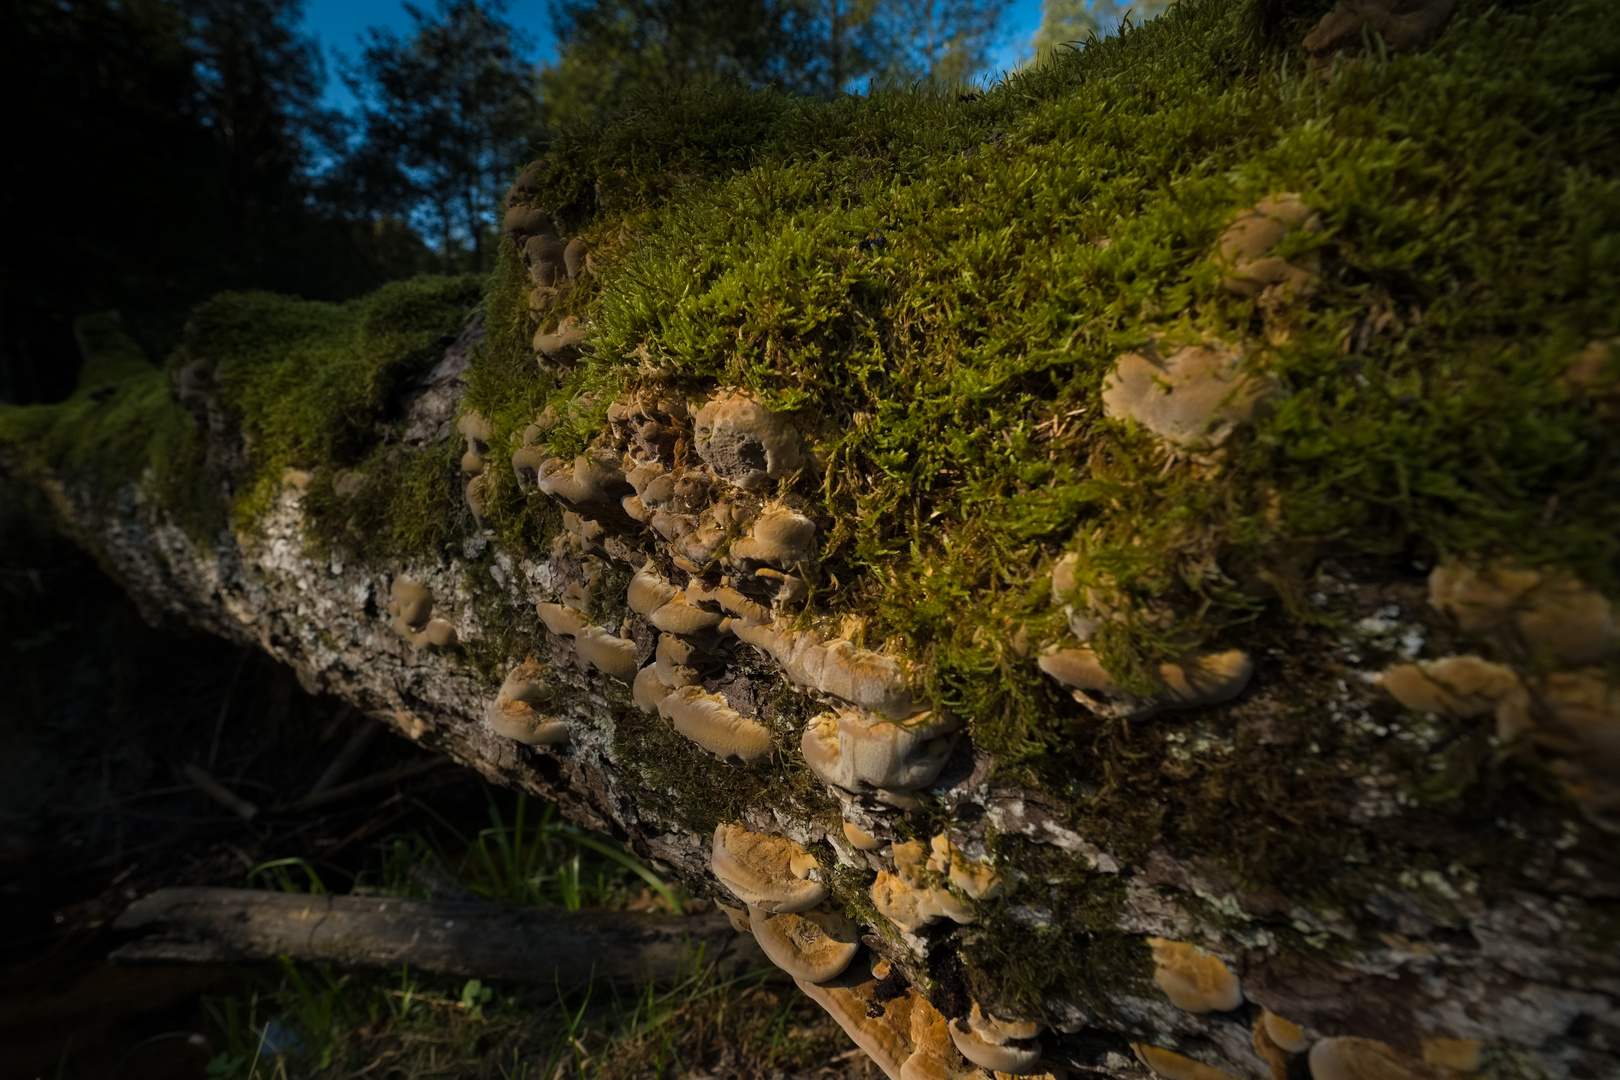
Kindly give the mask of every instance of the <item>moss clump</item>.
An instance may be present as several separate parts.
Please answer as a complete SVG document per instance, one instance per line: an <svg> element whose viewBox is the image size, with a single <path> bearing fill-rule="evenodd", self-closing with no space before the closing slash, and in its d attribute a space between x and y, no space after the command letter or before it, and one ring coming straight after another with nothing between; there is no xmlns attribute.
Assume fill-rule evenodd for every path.
<svg viewBox="0 0 1620 1080"><path fill-rule="evenodd" d="M367 478L375 492L389 491L387 529L379 529L375 518L359 520L348 530L352 515L312 514L312 535L319 541L370 554L393 541L440 539L442 532L429 527L425 536L411 536L424 520L444 516L446 487L415 473L398 448L386 446L399 403L392 398L405 380L433 363L481 298L482 281L470 275L457 278L422 278L390 284L365 298L342 304L308 302L266 293L224 294L197 308L174 363L211 362L223 405L240 429L246 445L248 474L241 481L235 507L238 525L247 525L271 503L289 467L327 473L342 468L377 472Z"/></svg>

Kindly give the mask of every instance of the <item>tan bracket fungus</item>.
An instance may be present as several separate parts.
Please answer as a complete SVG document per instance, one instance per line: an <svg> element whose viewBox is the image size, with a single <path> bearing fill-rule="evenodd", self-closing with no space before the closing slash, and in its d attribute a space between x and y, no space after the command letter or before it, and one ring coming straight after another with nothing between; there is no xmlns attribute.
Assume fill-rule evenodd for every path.
<svg viewBox="0 0 1620 1080"><path fill-rule="evenodd" d="M695 446L699 455L719 477L744 490L756 491L768 488L771 482L788 476L799 468L801 459L799 433L785 417L768 409L746 391L722 390L699 410L693 418Z"/></svg>
<svg viewBox="0 0 1620 1080"><path fill-rule="evenodd" d="M1294 193L1286 192L1261 199L1253 208L1242 210L1217 242L1215 257L1225 270L1221 285L1226 291L1245 297L1274 296L1282 300L1306 295L1313 289L1317 274L1314 257L1309 266L1298 265L1272 253L1278 244L1292 232L1321 233L1323 226L1320 216Z"/></svg>
<svg viewBox="0 0 1620 1080"><path fill-rule="evenodd" d="M1561 667L1601 663L1615 653L1617 641L1616 625L1611 601L1566 572L1529 570L1502 566L1478 569L1450 559L1433 569L1428 580L1430 604L1453 619L1466 636L1492 644L1507 653L1526 655Z"/></svg>
<svg viewBox="0 0 1620 1080"><path fill-rule="evenodd" d="M850 964L860 947L857 927L842 915L814 910L800 913L772 913L751 905L748 912L748 922L758 943L772 963L798 981L824 983L841 975Z"/></svg>
<svg viewBox="0 0 1620 1080"><path fill-rule="evenodd" d="M812 562L816 554L816 525L812 520L780 504L766 507L754 522L748 535L737 540L730 548L729 558L746 563L761 563L784 569L790 569Z"/></svg>
<svg viewBox="0 0 1620 1080"><path fill-rule="evenodd" d="M1190 944L1150 936L1149 940L1155 965L1154 980L1176 1008L1190 1013L1225 1012L1238 1008L1244 1000L1241 984L1220 959Z"/></svg>
<svg viewBox="0 0 1620 1080"><path fill-rule="evenodd" d="M1156 669L1164 687L1146 700L1121 691L1092 648L1083 646L1047 652L1036 660L1041 670L1071 691L1075 700L1100 715L1119 718L1141 718L1162 710L1190 709L1232 700L1244 691L1253 673L1253 661L1247 653L1237 649L1192 654L1178 662L1164 662Z"/></svg>
<svg viewBox="0 0 1620 1080"><path fill-rule="evenodd" d="M1510 668L1474 656L1462 655L1398 665L1383 673L1377 682L1406 708L1461 718L1472 718L1496 712L1505 701L1514 702L1516 710L1524 710L1525 689L1517 673Z"/></svg>
<svg viewBox="0 0 1620 1080"><path fill-rule="evenodd" d="M957 740L959 724L955 718L944 713L924 712L906 720L889 720L862 709L845 708L815 717L805 726L800 745L807 765L821 781L855 794L896 794L917 791L935 782Z"/></svg>
<svg viewBox="0 0 1620 1080"><path fill-rule="evenodd" d="M570 358L578 352L588 338L588 327L575 316L569 315L562 317L551 331L537 330L532 341L533 351L549 359L558 360Z"/></svg>
<svg viewBox="0 0 1620 1080"><path fill-rule="evenodd" d="M1436 1066L1413 1058L1377 1040L1354 1037L1333 1037L1318 1041L1310 1049L1307 1056L1312 1080L1448 1080L1453 1075L1450 1069Z"/></svg>
<svg viewBox="0 0 1620 1080"><path fill-rule="evenodd" d="M879 913L909 933L916 933L923 927L946 919L964 925L976 921L972 909L952 894L945 884L948 879L972 899L989 899L1000 893L1000 878L988 867L965 859L951 847L947 838L941 835L928 845L919 840L893 844L892 851L896 872L880 871L870 890L870 896Z"/></svg>
<svg viewBox="0 0 1620 1080"><path fill-rule="evenodd" d="M455 429L466 439L467 449L460 460L460 467L464 480L463 495L476 523L481 527L486 508L487 466L488 445L494 434L492 425L481 414L470 410L459 419Z"/></svg>
<svg viewBox="0 0 1620 1080"><path fill-rule="evenodd" d="M1325 72L1331 68L1334 55L1341 52L1358 53L1367 37L1376 35L1390 51L1399 52L1419 46L1440 30L1455 5L1455 0L1339 0L1335 7L1325 14L1302 43L1319 69Z"/></svg>
<svg viewBox="0 0 1620 1080"><path fill-rule="evenodd" d="M579 656L592 666L613 678L628 685L635 680L637 673L636 649L634 642L614 635L604 628L590 624L582 614L572 608L549 602L539 602L535 607L542 621L552 633L572 638Z"/></svg>
<svg viewBox="0 0 1620 1080"><path fill-rule="evenodd" d="M629 487L615 457L604 454L580 454L571 463L556 457L548 457L540 466L537 476L537 486L545 494L562 502L567 508L587 517L626 521L621 499Z"/></svg>
<svg viewBox="0 0 1620 1080"><path fill-rule="evenodd" d="M531 655L513 669L504 680L496 698L486 713L486 721L496 734L527 745L555 745L569 740L569 730L565 721L541 713L538 708L550 703L552 696L544 681L544 666Z"/></svg>
<svg viewBox="0 0 1620 1080"><path fill-rule="evenodd" d="M685 737L723 760L735 758L747 764L768 756L773 746L768 729L757 722L742 716L730 707L721 695L706 693L701 686L688 685L668 690L657 702L657 711Z"/></svg>
<svg viewBox="0 0 1620 1080"><path fill-rule="evenodd" d="M444 619L433 617L433 595L427 587L405 577L395 577L390 586L390 599L388 606L392 626L397 634L416 648L448 648L456 643L456 634L452 625Z"/></svg>
<svg viewBox="0 0 1620 1080"><path fill-rule="evenodd" d="M1134 1053L1153 1073L1164 1080L1238 1080L1227 1072L1202 1063L1179 1053L1147 1044L1132 1042L1131 1046Z"/></svg>
<svg viewBox="0 0 1620 1080"><path fill-rule="evenodd" d="M818 865L813 857L790 838L752 832L742 825L721 823L715 830L710 867L719 882L750 907L777 914L805 912L822 902L829 894L826 886L809 878L809 872Z"/></svg>
<svg viewBox="0 0 1620 1080"><path fill-rule="evenodd" d="M1243 352L1223 343L1181 346L1167 358L1160 357L1156 342L1150 342L1141 352L1124 353L1107 379L1102 393L1105 415L1114 420L1129 419L1138 422L1174 448L1192 451L1214 450L1224 444L1240 425L1261 416L1281 389L1274 377L1240 370Z"/></svg>
<svg viewBox="0 0 1620 1080"><path fill-rule="evenodd" d="M1034 1072L1043 1052L1039 1040L1040 1024L1032 1022L1008 1022L991 1017L974 1001L965 1025L959 1020L948 1027L954 1045L965 1058L987 1070L1010 1075L1026 1075Z"/></svg>
<svg viewBox="0 0 1620 1080"><path fill-rule="evenodd" d="M898 663L888 657L857 647L845 639L824 644L813 631L794 631L789 620L779 618L769 625L736 624L730 627L737 638L770 654L792 681L878 713L892 720L903 720L918 711Z"/></svg>

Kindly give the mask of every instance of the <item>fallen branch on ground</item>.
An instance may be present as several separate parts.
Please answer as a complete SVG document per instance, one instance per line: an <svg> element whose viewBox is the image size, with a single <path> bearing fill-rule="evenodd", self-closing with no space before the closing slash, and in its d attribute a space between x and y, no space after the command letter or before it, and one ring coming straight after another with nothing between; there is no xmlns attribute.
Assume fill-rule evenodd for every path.
<svg viewBox="0 0 1620 1080"><path fill-rule="evenodd" d="M737 933L722 912L677 916L606 910L567 911L472 901L431 902L375 897L313 895L224 888L163 888L133 903L114 923L114 930L142 935L114 950L108 959L115 964L214 963L263 960L283 956L346 967L393 969L402 965L442 975L555 986L564 991L582 987L594 979L629 985L680 978L698 966L714 966L727 978L770 966L750 935Z"/></svg>

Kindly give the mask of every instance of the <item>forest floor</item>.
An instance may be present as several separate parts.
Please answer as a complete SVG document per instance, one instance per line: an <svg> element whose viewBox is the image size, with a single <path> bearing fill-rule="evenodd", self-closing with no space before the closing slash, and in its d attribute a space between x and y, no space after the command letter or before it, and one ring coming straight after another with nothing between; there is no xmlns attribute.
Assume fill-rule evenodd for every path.
<svg viewBox="0 0 1620 1080"><path fill-rule="evenodd" d="M111 924L130 901L164 885L207 885L430 898L467 897L543 906L667 910L669 904L627 864L579 844L548 806L484 785L477 776L387 733L363 735L367 721L339 702L305 695L290 672L257 652L172 627L152 628L93 562L61 538L31 533L21 498L0 498L0 964L0 1080L296 1077L447 1078L784 1080L789 1076L875 1080L878 1071L819 1008L771 973L726 982L700 971L676 985L643 987L632 996L605 986L562 999L550 990L394 973L345 972L289 962L231 967L114 967L105 958L121 939ZM386 782L313 806L307 796L346 746L351 762L326 790L372 778ZM260 810L249 820L204 793L192 778L199 768Z"/></svg>

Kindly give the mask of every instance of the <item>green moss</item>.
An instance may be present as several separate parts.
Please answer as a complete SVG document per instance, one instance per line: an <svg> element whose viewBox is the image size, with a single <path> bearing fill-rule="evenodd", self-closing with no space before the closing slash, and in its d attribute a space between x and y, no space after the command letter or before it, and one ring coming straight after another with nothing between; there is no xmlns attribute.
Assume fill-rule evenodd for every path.
<svg viewBox="0 0 1620 1080"><path fill-rule="evenodd" d="M309 469L313 538L373 558L438 553L468 535L455 443L413 451L394 443L389 394L430 359L482 291L488 336L469 372L465 403L494 422L486 526L511 554L542 554L560 529L560 511L501 465L548 404L562 417L547 444L567 456L601 435L607 404L632 385L702 393L717 383L751 387L813 437L821 470L794 489L825 526L817 613L864 619L866 643L909 657L928 700L961 715L1003 779L1055 794L1074 827L1127 862L1158 849L1202 855L1246 889L1284 882L1305 902L1328 907L1449 851L1492 889L1509 889L1522 850L1493 821L1561 812L1558 792L1514 754L1483 754L1481 726L1462 724L1418 751L1376 733L1401 717L1345 718L1325 637L1365 612L1316 610L1290 556L1329 552L1367 580L1390 580L1446 554L1563 565L1610 594L1620 590L1620 448L1613 422L1560 389L1555 376L1585 342L1620 334L1620 9L1599 0L1510 5L1462 0L1439 40L1413 55L1359 60L1319 79L1297 45L1311 14L1275 19L1271 2L1188 0L1148 25L1015 77L975 100L900 91L823 103L719 90L652 103L610 128L569 131L555 142L539 201L589 244L595 269L545 314L588 319L591 345L559 378L536 367L523 264L507 244L492 278L409 282L342 308L263 296L226 296L201 309L182 357L217 361L224 401L248 438L249 477L235 511L243 523L268 506L286 467ZM1159 662L1193 639L1246 649L1261 661L1255 687L1222 731L1199 713L1105 722L1071 701L1031 663L1030 650L1067 638L1047 585L1053 559L1078 552L1080 582L1132 614L1098 635L1101 658L1127 689L1151 690ZM1091 997L1141 976L1141 951L1111 930L1118 879L1051 868L1005 901L963 951L988 998L1031 1003L1062 981ZM1154 339L1237 343L1286 390L1271 413L1235 435L1219 460L1194 467L1132 424L1104 418L1099 392L1118 355ZM832 812L792 749L803 701L787 691L777 703L779 759L747 770L725 766L619 700L614 739L638 804L700 832L759 803ZM127 477L158 458L179 463L196 438L155 377L127 367L130 393L0 414L6 441ZM1322 212L1324 231L1287 240L1285 255L1321 260L1315 291L1284 316L1223 292L1211 249L1240 209L1289 190ZM505 600L486 555L473 562L471 591L486 634L466 656L488 676L543 642L528 611ZM1408 797L1396 828L1345 823L1346 780L1379 773ZM1073 925L1025 933L1010 905L1080 911ZM1044 850L1001 837L1001 857L1039 867ZM839 878L839 897L859 911L861 885ZM1169 626L1139 616L1153 602L1173 612ZM618 582L593 615L615 618ZM1073 955L1080 966L1049 975L1051 957ZM339 469L367 478L339 497Z"/></svg>
<svg viewBox="0 0 1620 1080"><path fill-rule="evenodd" d="M999 861L1018 868L1024 882L1004 898L979 905L980 923L964 937L961 951L975 999L999 1006L1007 1015L1045 1016L1048 998L1079 999L1103 1015L1113 1014L1108 995L1144 991L1152 970L1148 951L1141 939L1118 931L1117 922L1126 898L1126 883L1119 874L1097 874L1077 868L1071 856L1017 837L1001 837L998 847Z"/></svg>

